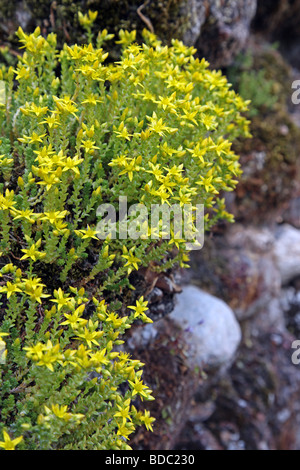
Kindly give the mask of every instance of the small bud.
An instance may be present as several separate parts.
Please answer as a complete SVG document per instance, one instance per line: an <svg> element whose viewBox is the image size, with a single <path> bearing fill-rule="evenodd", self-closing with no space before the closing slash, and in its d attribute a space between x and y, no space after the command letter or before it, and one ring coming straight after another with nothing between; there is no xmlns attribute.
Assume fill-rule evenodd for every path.
<svg viewBox="0 0 300 470"><path fill-rule="evenodd" d="M25 187L24 186L24 182L23 178L19 176L17 182L18 182L18 186L21 188Z"/></svg>

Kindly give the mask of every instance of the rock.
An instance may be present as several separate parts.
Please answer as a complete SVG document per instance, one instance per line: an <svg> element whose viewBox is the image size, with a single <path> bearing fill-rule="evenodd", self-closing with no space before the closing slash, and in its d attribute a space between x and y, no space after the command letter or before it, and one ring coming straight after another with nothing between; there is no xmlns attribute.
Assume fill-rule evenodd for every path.
<svg viewBox="0 0 300 470"><path fill-rule="evenodd" d="M185 44L190 45L195 45L195 44L199 38L201 31L201 29L206 20L209 8L207 4L201 0L188 0L185 5L183 1L182 12L183 15L189 18L188 27L184 33L182 38Z"/></svg>
<svg viewBox="0 0 300 470"><path fill-rule="evenodd" d="M257 337L253 337L250 346L243 342L240 346L237 358L223 375L208 374L205 379L186 368L186 358L188 353L180 342L171 322L164 319L155 325L158 331L155 341L151 340L144 348L135 349L134 356L145 363L143 378L152 389L156 400L147 404L147 408L157 420L154 426L154 433L145 433L140 428L130 444L136 450L287 450L296 450L300 444L299 440L300 408L299 403L300 381L300 367L293 365L291 359L294 337L288 333L261 331Z"/></svg>
<svg viewBox="0 0 300 470"><path fill-rule="evenodd" d="M300 381L300 371L299 366L293 366L291 359L293 337L287 333L276 335L281 339L274 341L274 334L262 332L257 338L253 338L252 347L248 347L244 344L240 347L238 358L221 380L207 388L205 394L196 396L195 399L198 405L214 397L214 411L204 422L201 417L188 421L181 431L176 447L179 451L188 448L188 443L192 443L192 449L204 449L229 450L295 450L299 448L299 433L300 411L299 401ZM210 439L206 440L208 432Z"/></svg>
<svg viewBox="0 0 300 470"><path fill-rule="evenodd" d="M207 3L206 17L205 21L201 27L201 32L194 45L198 50L198 54L204 57L210 62L213 67L218 68L227 66L231 64L238 53L243 50L249 37L251 21L256 13L257 0L226 0L222 2L218 0L209 0Z"/></svg>
<svg viewBox="0 0 300 470"><path fill-rule="evenodd" d="M287 224L284 224L278 229L276 239L274 246L274 253L276 260L276 262L280 272L283 286L287 284L296 277L300 275L300 230L297 229Z"/></svg>
<svg viewBox="0 0 300 470"><path fill-rule="evenodd" d="M241 340L241 331L233 312L222 300L218 299L194 286L185 286L182 293L178 295L175 308L169 317L176 325L182 329L185 340L189 350L187 360L187 362L191 368L195 367L209 369L219 368L228 366L235 356L236 352Z"/></svg>
<svg viewBox="0 0 300 470"><path fill-rule="evenodd" d="M27 0L17 1L12 4L0 0L0 41L16 42L13 36L20 23L26 32L33 31L36 26L40 26L43 34L51 32L57 33L60 46L64 42L72 43L85 41L84 32L78 21L78 10L85 12L89 9L99 12L95 25L95 32L105 28L111 33L117 33L120 28L131 30L136 28L139 36L144 27L150 28L166 43L170 43L172 38L177 38L184 41L188 45L195 45L199 50L199 55L205 56L211 63L213 67L225 66L232 62L235 55L240 52L245 45L250 32L250 24L256 10L256 0L190 0L152 1L134 0L98 0L71 2L60 1L50 2L43 0L39 2Z"/></svg>
<svg viewBox="0 0 300 470"><path fill-rule="evenodd" d="M284 211L281 217L281 220L285 223L293 226L298 229L300 229L300 197L296 197L291 200Z"/></svg>
<svg viewBox="0 0 300 470"><path fill-rule="evenodd" d="M281 293L281 275L274 256L274 250L275 236L269 228L245 227L240 224L236 224L228 228L224 236L216 235L205 241L205 250L192 253L192 282L196 283L199 287L224 300L234 312L240 322L259 315L263 323L269 322L269 327L274 326L280 329L284 327L283 313L279 307L279 301Z"/></svg>
<svg viewBox="0 0 300 470"><path fill-rule="evenodd" d="M145 348L150 344L154 342L154 341L158 335L159 325L162 320L154 323L151 323L136 327L133 327L127 339L127 346L129 350L134 351L138 349Z"/></svg>
<svg viewBox="0 0 300 470"><path fill-rule="evenodd" d="M300 0L258 0L258 8L252 25L254 32L257 32L271 42L277 41L284 56L293 66L299 69L300 67Z"/></svg>
<svg viewBox="0 0 300 470"><path fill-rule="evenodd" d="M253 23L254 30L258 30L263 34L267 35L273 39L286 39L290 40L300 37L300 0L258 0L257 5L257 11Z"/></svg>
<svg viewBox="0 0 300 470"><path fill-rule="evenodd" d="M235 249L251 251L251 252L259 254L263 254L270 253L272 250L274 245L275 239L274 235L270 229L266 227L253 227L251 226L245 227L240 224L236 224L228 230L226 236L226 240L231 248Z"/></svg>
<svg viewBox="0 0 300 470"><path fill-rule="evenodd" d="M153 433L145 433L141 427L134 436L130 446L135 450L173 450L181 430L184 425L193 402L193 397L204 379L199 369L191 368L188 359L189 350L181 331L174 323L164 318L154 323L136 328L132 327L128 332L130 338L126 342L126 347L130 346L129 353L144 364L143 371L143 380L152 390L155 401L147 403L147 408L156 420ZM202 414L209 416L211 412L209 408L205 410L202 407Z"/></svg>
<svg viewBox="0 0 300 470"><path fill-rule="evenodd" d="M282 291L281 307L284 312L285 316L285 321L287 329L297 338L300 338L300 291L295 289L294 287L288 287Z"/></svg>

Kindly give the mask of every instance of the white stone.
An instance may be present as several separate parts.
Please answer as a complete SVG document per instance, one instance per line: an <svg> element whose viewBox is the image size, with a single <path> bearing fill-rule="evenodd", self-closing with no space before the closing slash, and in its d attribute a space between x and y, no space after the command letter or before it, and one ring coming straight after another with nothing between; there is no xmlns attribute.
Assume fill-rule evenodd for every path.
<svg viewBox="0 0 300 470"><path fill-rule="evenodd" d="M187 360L191 367L220 368L230 365L234 357L241 340L241 329L232 310L221 300L207 293L192 285L184 286L182 293L177 296L177 303L174 310L169 317L174 323L182 329L188 349Z"/></svg>
<svg viewBox="0 0 300 470"><path fill-rule="evenodd" d="M274 246L274 254L276 261L278 267L281 275L282 285L288 284L291 280L300 275L300 230L293 227L285 223L278 231Z"/></svg>

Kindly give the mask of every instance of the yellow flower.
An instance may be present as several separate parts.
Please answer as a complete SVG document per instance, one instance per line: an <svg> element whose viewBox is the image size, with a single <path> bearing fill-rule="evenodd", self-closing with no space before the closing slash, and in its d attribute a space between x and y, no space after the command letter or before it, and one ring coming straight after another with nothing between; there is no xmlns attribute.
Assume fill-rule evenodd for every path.
<svg viewBox="0 0 300 470"><path fill-rule="evenodd" d="M7 189L6 188L5 195L4 197L1 193L0 196L0 209L6 210L10 209L14 208L13 207L16 203L17 202L13 200L14 198L14 191L12 190L10 191Z"/></svg>
<svg viewBox="0 0 300 470"><path fill-rule="evenodd" d="M83 15L79 10L78 15L78 17L79 21L82 26L91 26L95 21L97 17L98 13L97 11L92 12L91 10L88 10L88 14Z"/></svg>
<svg viewBox="0 0 300 470"><path fill-rule="evenodd" d="M174 104L176 101L176 91L169 96L159 96L159 100L156 100L155 103L156 103L165 110L167 110L174 114L176 114L176 105Z"/></svg>
<svg viewBox="0 0 300 470"><path fill-rule="evenodd" d="M18 139L20 142L25 143L29 143L29 144L33 143L33 144L37 143L41 143L43 142L43 138L47 135L46 134L42 134L40 135L35 132L33 132L31 136L28 136L24 135L23 137Z"/></svg>
<svg viewBox="0 0 300 470"><path fill-rule="evenodd" d="M66 406L56 404L51 406L52 411L56 417L57 416L59 418L65 420L63 421L68 421L71 419L72 415L72 414L67 412L67 405L64 405ZM48 409L45 405L45 407L47 413Z"/></svg>
<svg viewBox="0 0 300 470"><path fill-rule="evenodd" d="M127 162L127 160L124 164L124 168L125 167L119 174L119 175L128 174L129 180L132 181L133 179L133 174L134 172L138 172L140 169L139 163L141 162L141 157L136 157L138 158L131 159L131 161Z"/></svg>
<svg viewBox="0 0 300 470"><path fill-rule="evenodd" d="M134 318L141 317L143 317L145 312L148 310L148 301L144 301L144 297L143 296L138 300L136 302L136 306L129 306L128 308L132 310L134 310Z"/></svg>
<svg viewBox="0 0 300 470"><path fill-rule="evenodd" d="M9 333L0 332L0 340L5 336L9 336Z"/></svg>
<svg viewBox="0 0 300 470"><path fill-rule="evenodd" d="M142 261L134 255L134 253L135 247L133 247L128 251L126 247L124 245L123 248L123 253L122 257L128 262L123 266L127 267L128 265L128 274L130 274L134 267L137 271L139 269L138 264L138 263Z"/></svg>
<svg viewBox="0 0 300 470"><path fill-rule="evenodd" d="M153 431L152 424L155 420L156 419L150 416L150 412L147 410L145 410L144 413L144 415L140 417L141 420L145 426L147 430Z"/></svg>
<svg viewBox="0 0 300 470"><path fill-rule="evenodd" d="M121 406L117 404L117 407L119 411L114 414L114 417L121 417L122 419L122 426L119 427L123 427L127 421L127 420L132 421L132 419L130 415L130 404L131 400L129 399L127 399Z"/></svg>
<svg viewBox="0 0 300 470"><path fill-rule="evenodd" d="M40 248L41 242L43 240L39 239L36 243L31 245L29 249L21 249L22 252L26 254L20 258L20 260L24 260L28 258L32 259L34 261L40 260L44 258L47 255L45 254L47 253L38 251L39 246Z"/></svg>
<svg viewBox="0 0 300 470"><path fill-rule="evenodd" d="M158 181L160 181L163 172L162 172L160 164L156 164L155 166L152 162L149 162L150 170L146 170L147 173L149 173L153 174Z"/></svg>
<svg viewBox="0 0 300 470"><path fill-rule="evenodd" d="M48 107L46 106L44 107L38 106L34 103L31 103L30 106L27 102L25 108L20 108L21 112L23 112L23 114L27 115L31 113L39 117L43 115L48 111Z"/></svg>
<svg viewBox="0 0 300 470"><path fill-rule="evenodd" d="M98 232L98 231L93 229L88 225L86 230L75 230L73 231L77 234L76 235L83 239L88 239L92 238L98 240L98 239L96 236L96 235Z"/></svg>
<svg viewBox="0 0 300 470"><path fill-rule="evenodd" d="M135 381L128 380L129 383L132 389L132 396L138 395L142 398L141 399L145 398L149 400L150 399L152 399L151 392L151 390L145 385L144 385L143 381L135 377Z"/></svg>
<svg viewBox="0 0 300 470"><path fill-rule="evenodd" d="M51 113L51 115L47 117L44 118L44 121L41 121L40 124L47 124L49 128L49 129L53 129L57 128L60 124L60 121L59 121L54 113Z"/></svg>
<svg viewBox="0 0 300 470"><path fill-rule="evenodd" d="M129 421L127 421L125 425L118 428L117 435L119 435L128 440L129 438L128 436L134 432L135 431L135 427L133 423ZM130 447L129 449L131 449Z"/></svg>
<svg viewBox="0 0 300 470"><path fill-rule="evenodd" d="M123 122L122 121L118 128L118 130L114 130L114 132L117 136L118 138L122 138L126 140L130 141L130 137L134 136L133 135L128 133L128 131Z"/></svg>
<svg viewBox="0 0 300 470"><path fill-rule="evenodd" d="M134 30L130 32L122 29L119 31L119 35L120 39L115 43L120 44L124 44L122 45L127 46L136 40L136 31Z"/></svg>
<svg viewBox="0 0 300 470"><path fill-rule="evenodd" d="M82 144L81 147L83 147L86 153L90 153L93 154L94 150L95 149L99 149L99 147L95 146L95 142L88 139L89 140L82 140Z"/></svg>
<svg viewBox="0 0 300 470"><path fill-rule="evenodd" d="M53 363L58 362L59 362L63 359L63 355L59 352L60 348L60 344L58 342L54 347L51 342L52 341L48 340L45 350L39 359L39 363L38 361L36 365L45 366L52 372L54 371L53 364Z"/></svg>
<svg viewBox="0 0 300 470"><path fill-rule="evenodd" d="M67 314L65 313L64 315L66 319L65 321L60 324L63 325L69 325L74 329L76 329L86 324L87 320L84 319L79 316L84 312L85 306L86 305L82 305L76 309L72 314Z"/></svg>
<svg viewBox="0 0 300 470"><path fill-rule="evenodd" d="M100 351L95 352L97 353L90 354L91 358L91 360L95 368L96 372L101 373L101 365L103 364L105 365L110 363L109 359L107 359L106 352L106 348L105 348Z"/></svg>
<svg viewBox="0 0 300 470"><path fill-rule="evenodd" d="M58 312L62 307L67 306L69 306L71 301L70 297L69 295L65 295L61 288L57 289L59 290L54 290L54 295L55 299L51 299L50 301L58 304Z"/></svg>
<svg viewBox="0 0 300 470"><path fill-rule="evenodd" d="M22 292L21 289L19 289L20 284L19 283L15 284L13 284L8 281L6 285L7 286L4 286L0 287L0 293L2 292L6 292L7 298L11 298L9 297L14 293L18 292Z"/></svg>
<svg viewBox="0 0 300 470"><path fill-rule="evenodd" d="M95 93L90 93L84 101L82 101L82 104L90 104L96 106L97 103L102 103L103 101L103 99L99 99L98 95L94 94Z"/></svg>
<svg viewBox="0 0 300 470"><path fill-rule="evenodd" d="M92 343L98 346L99 344L97 340L102 336L103 336L104 332L102 331L96 331L94 330L98 327L98 323L97 320L94 324L91 320L89 320L88 325L88 330L85 326L83 333L78 333L77 338L78 339L86 341L88 347L92 347Z"/></svg>
<svg viewBox="0 0 300 470"><path fill-rule="evenodd" d="M33 166L32 165L32 170L43 180L37 183L38 184L46 187L47 190L50 190L52 186L58 183L60 183L60 177L62 172L62 168L59 168L54 172L49 171L49 169L37 168Z"/></svg>
<svg viewBox="0 0 300 470"><path fill-rule="evenodd" d="M30 72L31 72L30 68L23 66L20 63L17 68L17 70L15 70L16 76L16 80L22 81L24 80L28 80L30 77Z"/></svg>
<svg viewBox="0 0 300 470"><path fill-rule="evenodd" d="M55 100L56 106L58 111L55 111L55 112L71 114L77 117L75 113L79 110L76 106L75 102L71 100L69 96L65 96L64 98L60 98L53 96L54 102Z"/></svg>
<svg viewBox="0 0 300 470"><path fill-rule="evenodd" d="M4 441L0 441L0 447L6 450L15 450L15 447L23 440L23 436L20 436L12 440L9 435L4 429L3 432Z"/></svg>
<svg viewBox="0 0 300 470"><path fill-rule="evenodd" d="M40 220L44 220L48 221L52 224L54 225L61 219L65 218L65 216L69 213L66 209L65 211L56 211L44 212L44 216L41 217Z"/></svg>
<svg viewBox="0 0 300 470"><path fill-rule="evenodd" d="M161 136L165 136L165 132L170 133L174 133L178 131L178 129L169 127L163 123L163 121L161 117L159 120L155 112L154 111L152 117L147 116L147 119L150 121L149 130L156 133Z"/></svg>
<svg viewBox="0 0 300 470"><path fill-rule="evenodd" d="M169 192L165 190L167 189L162 185L158 190L151 190L151 194L160 198L161 202L161 204L165 204L166 202L169 206L170 204L169 200L170 198L170 192L172 195L172 192L169 188Z"/></svg>
<svg viewBox="0 0 300 470"><path fill-rule="evenodd" d="M45 344L38 342L36 345L32 346L28 346L23 348L26 352L27 350L26 356L34 361L37 361L41 359L43 355L43 353L46 349L46 348Z"/></svg>
<svg viewBox="0 0 300 470"><path fill-rule="evenodd" d="M112 312L106 316L105 321L109 323L110 321L112 324L114 329L120 328L122 325L126 323L128 317L127 316L123 317L120 317L115 313ZM98 316L99 318L99 313Z"/></svg>
<svg viewBox="0 0 300 470"><path fill-rule="evenodd" d="M21 219L28 220L33 225L40 215L41 214L34 213L32 210L28 209L24 210L20 210L14 209L14 214L17 214L14 218L13 220Z"/></svg>
<svg viewBox="0 0 300 470"><path fill-rule="evenodd" d="M5 167L3 166L9 165L14 162L14 159L12 158L8 158L4 155L0 155L0 166L1 166ZM0 103L1 105L1 101Z"/></svg>
<svg viewBox="0 0 300 470"><path fill-rule="evenodd" d="M41 303L41 299L50 297L50 295L46 294L43 293L43 289L45 285L40 283L40 279L38 278L34 278L36 279L31 279L25 280L24 285L24 291L31 299L35 300L39 303Z"/></svg>

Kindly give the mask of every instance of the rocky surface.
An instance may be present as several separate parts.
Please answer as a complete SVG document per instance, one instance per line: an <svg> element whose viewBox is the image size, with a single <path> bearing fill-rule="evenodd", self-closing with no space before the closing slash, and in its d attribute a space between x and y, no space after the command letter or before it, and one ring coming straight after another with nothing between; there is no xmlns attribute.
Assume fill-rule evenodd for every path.
<svg viewBox="0 0 300 470"><path fill-rule="evenodd" d="M256 12L256 0L210 0L207 2L201 2L207 5L205 20L201 26L200 32L194 44L198 50L198 54L205 57L211 64L214 67L218 68L225 67L232 63L237 54L244 49L249 37L251 22Z"/></svg>
<svg viewBox="0 0 300 470"><path fill-rule="evenodd" d="M280 296L281 288L281 276L276 264L274 249L275 237L268 228L246 227L237 224L227 229L229 230L222 236L216 235L206 242L205 249L193 255L193 271L191 280L199 286L203 286L215 295L223 299L234 311L237 317L241 321L251 318L264 309L267 315L272 317L273 323L280 327L281 317L277 315L276 305Z"/></svg>
<svg viewBox="0 0 300 470"><path fill-rule="evenodd" d="M194 398L194 403L187 420L177 441L176 448L180 449L207 450L283 450L299 448L299 423L300 409L299 400L300 372L291 362L291 336L287 333L283 334L262 332L258 337L253 339L251 345L244 344L240 349L238 359L232 366L227 374L215 384L208 387L201 387ZM207 414L203 414L203 409L209 410Z"/></svg>
<svg viewBox="0 0 300 470"><path fill-rule="evenodd" d="M271 39L277 38L283 40L287 39L291 42L300 37L300 31L299 27L300 21L300 0L258 0L257 11L254 22L254 28L258 30L264 34L268 34Z"/></svg>
<svg viewBox="0 0 300 470"><path fill-rule="evenodd" d="M250 25L256 10L256 0L173 0L169 1L137 0L82 0L78 2L21 0L17 1L13 4L0 0L0 40L10 43L15 42L14 33L20 24L25 31L31 31L37 26L41 27L43 35L53 31L58 34L59 43L66 42L71 43L84 41L84 33L78 22L78 9L84 12L90 9L99 12L95 27L95 31L106 28L111 32L117 33L119 29L136 29L140 32L145 27L153 31L165 42L170 43L172 38L179 38L189 45L195 45L199 51L199 55L204 56L210 61L213 67L222 67L231 63L236 55L245 45L249 35Z"/></svg>
<svg viewBox="0 0 300 470"><path fill-rule="evenodd" d="M217 278L220 256L226 255L226 275L206 285L206 290L215 293L216 284L227 303L189 283L178 296L175 311L158 322L135 330L130 344L132 353L140 358L145 364L145 380L153 388L156 401L149 407L157 420L153 435L139 431L131 443L135 449L224 450L259 450L300 449L300 368L292 362L292 345L295 339L300 338L300 281L293 267L300 264L299 246L286 240L285 245L287 251L283 253L278 236L300 236L300 231L286 225L275 229L237 226L223 240L224 245L215 245L210 268L205 268L198 257L195 265L201 267L202 277L197 269L186 273L185 280L200 285L213 266ZM242 252L247 260L252 256L253 264L245 262L246 270L241 271ZM289 257L293 251L293 265ZM228 288L229 279L233 284Z"/></svg>

